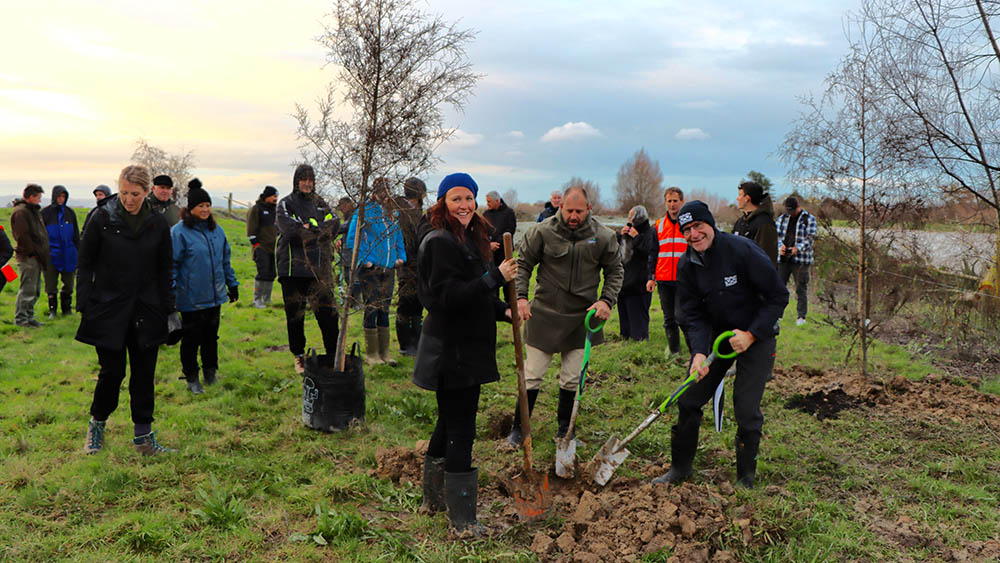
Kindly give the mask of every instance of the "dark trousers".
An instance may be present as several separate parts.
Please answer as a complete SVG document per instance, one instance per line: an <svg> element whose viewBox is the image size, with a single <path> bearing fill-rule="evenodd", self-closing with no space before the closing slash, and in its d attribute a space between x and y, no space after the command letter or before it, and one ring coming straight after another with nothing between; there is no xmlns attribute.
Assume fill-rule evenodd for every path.
<svg viewBox="0 0 1000 563"><path fill-rule="evenodd" d="M180 313L184 332L180 345L180 357L183 374L196 374L199 368L198 361L198 354L200 349L202 367L206 370L218 370L218 334L220 323L220 316L221 306L207 309Z"/></svg>
<svg viewBox="0 0 1000 563"><path fill-rule="evenodd" d="M389 327L389 311L395 279L395 273L393 269L374 266L367 268L361 268L359 272L365 308L363 320L363 328L370 329L378 327Z"/></svg>
<svg viewBox="0 0 1000 563"><path fill-rule="evenodd" d="M58 292L61 293L62 300L69 303L72 297L76 273L75 271L65 272L60 272L56 270L55 266L49 264L44 274L45 290L48 295L53 296ZM58 287L61 279L62 287L60 292Z"/></svg>
<svg viewBox="0 0 1000 563"><path fill-rule="evenodd" d="M436 391L438 410L438 419L429 444L427 454L432 457L445 458L445 472L458 473L471 471L472 449L476 433L476 419L481 386L476 386L461 389Z"/></svg>
<svg viewBox="0 0 1000 563"><path fill-rule="evenodd" d="M679 411L676 428L680 436L696 436L701 422L703 406L712 398L716 388L731 365L736 362L736 377L728 386L727 393L732 395L735 417L738 428L738 434L745 437L753 435L760 436L764 420L760 405L766 382L772 372L776 343L774 337L754 343L748 350L732 359L716 359L709 368L709 373L699 382L690 387L678 400Z"/></svg>
<svg viewBox="0 0 1000 563"><path fill-rule="evenodd" d="M810 265L806 264L797 264L786 262L778 262L778 273L783 283L787 286L790 277L794 277L796 286L797 312L797 318L806 318L808 306L808 286L810 277L809 272Z"/></svg>
<svg viewBox="0 0 1000 563"><path fill-rule="evenodd" d="M647 292L641 295L633 295L621 296L618 302L621 334L623 338L629 338L639 341L649 339L649 309L651 304L652 294Z"/></svg>
<svg viewBox="0 0 1000 563"><path fill-rule="evenodd" d="M117 407L121 386L126 374L126 353L131 369L129 387L131 416L134 424L149 424L153 422L154 402L154 379L158 350L156 346L146 349L138 349L134 333L130 330L126 337L125 346L118 350L96 347L100 369L89 414L96 420L105 421Z"/></svg>
<svg viewBox="0 0 1000 563"><path fill-rule="evenodd" d="M331 289L321 282L313 278L303 278L285 277L279 279L282 289L289 345L290 351L295 355L304 354L306 342L304 327L305 310L311 307L321 331L326 354L334 354L339 333L338 318Z"/></svg>
<svg viewBox="0 0 1000 563"><path fill-rule="evenodd" d="M255 280L259 281L272 282L276 279L276 261L275 254L268 252L263 247L259 246L253 250L253 260L257 269L257 273Z"/></svg>

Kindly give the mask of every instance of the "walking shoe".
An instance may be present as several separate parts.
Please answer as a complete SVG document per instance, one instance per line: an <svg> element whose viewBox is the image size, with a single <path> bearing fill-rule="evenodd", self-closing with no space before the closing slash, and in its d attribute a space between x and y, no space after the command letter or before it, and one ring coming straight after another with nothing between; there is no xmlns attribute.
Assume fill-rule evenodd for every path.
<svg viewBox="0 0 1000 563"><path fill-rule="evenodd" d="M189 391L196 395L204 393L204 388L198 380L197 380L187 382L187 387Z"/></svg>
<svg viewBox="0 0 1000 563"><path fill-rule="evenodd" d="M798 318L795 323L797 326L801 326L805 324L806 323L806 319L804 318Z"/></svg>
<svg viewBox="0 0 1000 563"><path fill-rule="evenodd" d="M85 452L88 454L94 454L99 452L103 449L106 421L97 421L92 418L89 422L85 445Z"/></svg>
<svg viewBox="0 0 1000 563"><path fill-rule="evenodd" d="M45 326L45 324L41 322L36 319L32 318L27 323L28 326L35 328Z"/></svg>
<svg viewBox="0 0 1000 563"><path fill-rule="evenodd" d="M160 445L157 441L155 436L156 432L154 431L146 435L135 437L132 442L135 450L142 455L152 456L169 453L176 453L177 450L171 449Z"/></svg>
<svg viewBox="0 0 1000 563"><path fill-rule="evenodd" d="M303 374L305 370L305 364L304 355L300 354L299 355L295 355L294 360L294 369L297 374Z"/></svg>

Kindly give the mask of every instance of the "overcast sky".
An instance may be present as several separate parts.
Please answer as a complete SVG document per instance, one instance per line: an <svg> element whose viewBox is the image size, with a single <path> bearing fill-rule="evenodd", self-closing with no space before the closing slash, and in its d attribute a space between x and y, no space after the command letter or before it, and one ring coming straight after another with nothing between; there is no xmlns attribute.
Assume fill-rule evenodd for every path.
<svg viewBox="0 0 1000 563"><path fill-rule="evenodd" d="M859 3L841 0L814 3L782 1L639 2L532 1L480 2L434 0L418 6L479 32L467 54L482 77L463 113L447 112L449 125L458 129L453 139L437 153L444 162L424 179L433 188L447 172L468 171L483 189L516 189L522 202L543 199L574 175L598 182L608 200L620 165L642 146L660 164L666 185L705 189L732 201L738 181L752 168L774 179L780 194L790 190L774 152L800 108L796 97L820 91L823 79L846 50L842 17ZM285 2L198 2L183 0L166 3L53 1L6 3L0 45L0 195L18 194L27 182L66 185L74 199L84 199L99 182L112 185L139 137L172 152L194 150L198 163L196 173L215 197L231 191L243 199L253 199L267 183L289 192L293 162L297 157L293 112L296 101L310 107L337 72L323 65L325 53L316 40L331 3L312 0Z"/></svg>

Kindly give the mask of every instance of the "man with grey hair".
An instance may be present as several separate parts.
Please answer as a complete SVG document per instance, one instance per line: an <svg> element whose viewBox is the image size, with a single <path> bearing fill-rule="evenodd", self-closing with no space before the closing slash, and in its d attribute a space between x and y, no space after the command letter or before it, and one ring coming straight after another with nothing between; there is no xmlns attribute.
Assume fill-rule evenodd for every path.
<svg viewBox="0 0 1000 563"><path fill-rule="evenodd" d="M541 222L555 215L561 207L563 199L563 193L558 190L556 190L550 193L550 200L546 203L544 208L539 215L536 222Z"/></svg>
<svg viewBox="0 0 1000 563"><path fill-rule="evenodd" d="M505 233L510 233L513 237L517 227L517 220L514 212L503 200L497 191L490 191L486 196L487 209L483 213L483 217L489 222L492 227L489 235L489 239L495 265L499 266L504 260L503 237ZM503 284L504 298L509 304L513 304L507 284Z"/></svg>
<svg viewBox="0 0 1000 563"><path fill-rule="evenodd" d="M608 319L616 303L623 278L620 246L614 231L598 223L591 215L591 207L585 189L577 186L566 189L558 215L529 227L519 246L517 284L517 304L519 315L525 322L525 341L527 354L525 369L529 416L541 388L542 381L554 354L561 354L561 368L559 376L558 425L557 438L562 438L567 432L583 360L586 331L583 320L591 309L599 321ZM515 408L514 423L507 442L519 447L523 439L519 410ZM528 302L530 278L537 265L536 286L533 299ZM603 341L603 335L599 332L591 338L596 345Z"/></svg>

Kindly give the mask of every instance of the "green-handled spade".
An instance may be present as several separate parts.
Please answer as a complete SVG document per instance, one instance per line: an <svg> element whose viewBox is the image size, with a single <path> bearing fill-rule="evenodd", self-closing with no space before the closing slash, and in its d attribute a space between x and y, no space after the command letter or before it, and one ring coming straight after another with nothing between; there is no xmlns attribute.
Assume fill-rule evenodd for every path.
<svg viewBox="0 0 1000 563"><path fill-rule="evenodd" d="M688 377L674 392L671 396L667 399L634 430L622 442L611 436L597 453L592 461L594 469L592 479L598 485L603 486L608 482L617 468L623 463L630 453L625 447L666 411L690 387L698 380L698 368L691 371ZM717 358L728 359L738 355L735 351L726 355L719 353L719 346L725 340L736 335L731 331L725 331L714 340L712 351L700 367L707 367Z"/></svg>
<svg viewBox="0 0 1000 563"><path fill-rule="evenodd" d="M591 335L601 330L606 321L602 321L595 327L591 327L591 319L597 311L595 309L588 312L585 318L586 338L583 363L568 428L564 437L558 441L555 459L555 473L562 478L572 478L575 474L575 463L576 441L574 435L574 429L586 378L588 371L592 344Z"/></svg>

